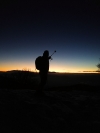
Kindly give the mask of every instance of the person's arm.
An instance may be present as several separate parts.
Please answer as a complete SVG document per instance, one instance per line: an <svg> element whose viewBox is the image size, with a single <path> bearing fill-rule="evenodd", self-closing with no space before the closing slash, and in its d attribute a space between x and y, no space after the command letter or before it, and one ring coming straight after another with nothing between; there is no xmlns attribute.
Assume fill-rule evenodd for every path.
<svg viewBox="0 0 100 133"><path fill-rule="evenodd" d="M51 56L50 56L47 58L52 60Z"/></svg>

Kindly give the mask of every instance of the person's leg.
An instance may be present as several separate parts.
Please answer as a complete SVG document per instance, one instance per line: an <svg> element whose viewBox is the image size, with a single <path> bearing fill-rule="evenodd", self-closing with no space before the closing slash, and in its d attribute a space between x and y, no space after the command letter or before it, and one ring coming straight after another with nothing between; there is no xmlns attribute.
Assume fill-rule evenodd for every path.
<svg viewBox="0 0 100 133"><path fill-rule="evenodd" d="M40 82L39 89L42 91L47 81L47 73L40 73L40 79L41 81Z"/></svg>
<svg viewBox="0 0 100 133"><path fill-rule="evenodd" d="M42 79L41 86L42 84L42 89L43 91L45 84L46 86L47 80L47 73L45 73L42 75Z"/></svg>

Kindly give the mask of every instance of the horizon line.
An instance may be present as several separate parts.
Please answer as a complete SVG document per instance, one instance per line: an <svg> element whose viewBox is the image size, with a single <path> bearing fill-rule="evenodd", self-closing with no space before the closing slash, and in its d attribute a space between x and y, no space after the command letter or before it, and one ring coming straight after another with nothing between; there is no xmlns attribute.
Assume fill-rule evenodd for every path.
<svg viewBox="0 0 100 133"><path fill-rule="evenodd" d="M75 71L72 72L68 72L70 71L66 72L62 72L54 71L50 71L47 73L100 73L100 71L80 71L74 72ZM0 72L4 72L15 71L27 71L37 73L40 71L36 70L38 71L26 70L22 70L18 69L20 70L13 70L1 71Z"/></svg>

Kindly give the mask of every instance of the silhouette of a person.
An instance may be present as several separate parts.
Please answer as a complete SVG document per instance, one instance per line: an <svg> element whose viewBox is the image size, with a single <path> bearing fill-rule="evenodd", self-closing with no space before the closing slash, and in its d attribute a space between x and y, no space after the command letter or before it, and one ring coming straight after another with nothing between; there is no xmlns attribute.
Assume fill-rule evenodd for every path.
<svg viewBox="0 0 100 133"><path fill-rule="evenodd" d="M41 68L39 72L40 78L39 91L42 91L47 81L47 79L49 68L49 59L51 59L51 56L49 56L49 51L47 50L45 50L42 57L42 64Z"/></svg>

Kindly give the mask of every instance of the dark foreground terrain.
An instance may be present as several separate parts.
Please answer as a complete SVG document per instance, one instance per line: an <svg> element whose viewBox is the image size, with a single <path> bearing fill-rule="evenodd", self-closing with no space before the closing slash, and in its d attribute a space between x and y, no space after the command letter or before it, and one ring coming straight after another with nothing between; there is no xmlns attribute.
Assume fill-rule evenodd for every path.
<svg viewBox="0 0 100 133"><path fill-rule="evenodd" d="M59 132L64 133L71 133L75 132L84 133L100 133L100 87L99 82L100 78L100 74L96 75L91 74L87 75L82 74L80 75L76 74L62 75L54 74L56 75L50 75L50 80L49 85L52 80L52 85L47 87L43 92L44 93L36 93L37 85L37 79L34 77L38 76L34 73L24 72L20 71L16 72L17 71L5 73L1 73L0 76L0 132L10 132L12 131L13 133L20 132L34 133L38 132L51 133L55 133ZM59 86L58 82L59 83L62 82ZM53 83L57 83L54 85L53 87Z"/></svg>
<svg viewBox="0 0 100 133"><path fill-rule="evenodd" d="M41 94L36 93L35 90L20 89L16 90L4 89L0 89L0 130L4 132L8 132L13 131L14 133L17 132L26 132L30 133L35 132L51 132L61 132L66 133L72 132L89 133L93 133L100 132L100 93L99 88L94 89L94 87L86 89L85 90L86 86L82 86L78 85L80 86L73 86L69 88L67 86L66 91L63 87L62 91L56 88L56 89L51 88L51 90L45 91ZM80 88L85 88L83 89Z"/></svg>

